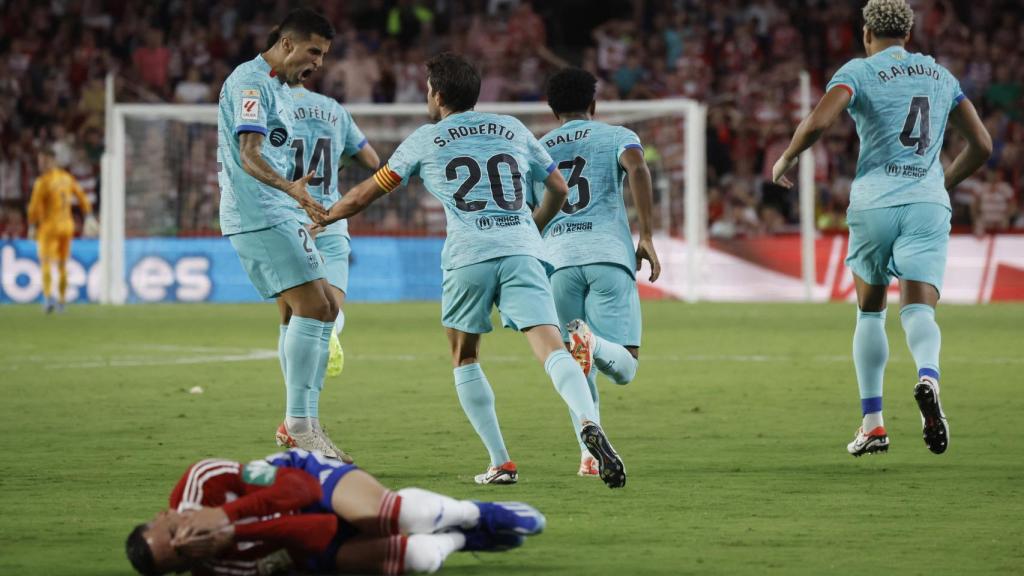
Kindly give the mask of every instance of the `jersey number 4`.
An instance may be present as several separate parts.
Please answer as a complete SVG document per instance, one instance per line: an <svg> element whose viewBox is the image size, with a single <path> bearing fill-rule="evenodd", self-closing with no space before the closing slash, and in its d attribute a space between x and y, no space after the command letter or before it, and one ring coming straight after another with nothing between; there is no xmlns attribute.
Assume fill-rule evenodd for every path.
<svg viewBox="0 0 1024 576"><path fill-rule="evenodd" d="M310 161L307 168L305 161L305 141L301 138L294 138L291 145L294 150L294 170L292 176L293 181L301 178L309 171L314 171L324 175L321 177L315 176L310 179L309 186L323 186L324 194L330 190L332 179L332 147L330 138L320 138L315 141L311 155ZM321 162L323 165L321 172L320 168Z"/></svg>
<svg viewBox="0 0 1024 576"><path fill-rule="evenodd" d="M899 138L900 143L906 147L916 147L915 154L923 157L931 143L930 134L930 102L928 96L914 96L911 101L909 111ZM913 136L914 130L919 124L918 136Z"/></svg>
<svg viewBox="0 0 1024 576"><path fill-rule="evenodd" d="M493 156L485 163L492 196L496 204L501 208L508 211L517 211L522 208L524 199L521 173L517 162L513 156L502 153ZM466 197L481 179L482 171L479 163L473 158L466 156L460 156L452 159L446 166L445 173L447 181L451 182L459 178L458 171L459 167L468 169L468 177L459 187L454 196L456 207L462 211L473 212L485 209L488 201L482 200L467 201ZM512 189L512 198L508 200L503 186L501 168L503 164L508 168L511 179Z"/></svg>

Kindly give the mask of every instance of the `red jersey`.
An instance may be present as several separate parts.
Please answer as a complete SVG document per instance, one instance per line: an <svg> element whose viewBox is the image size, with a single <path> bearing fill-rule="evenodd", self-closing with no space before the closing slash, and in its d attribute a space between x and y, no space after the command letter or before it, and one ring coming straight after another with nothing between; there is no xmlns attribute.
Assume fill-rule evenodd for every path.
<svg viewBox="0 0 1024 576"><path fill-rule="evenodd" d="M207 507L221 507L234 525L234 543L216 559L204 562L191 570L194 575L210 575L251 576L270 574L293 565L302 568L307 558L327 550L338 530L338 516L328 513L303 513L302 509L318 502L321 497L321 487L317 479L301 469L277 467L261 459L245 465L233 461L211 459L193 463L177 483L170 496L170 507L181 512Z"/></svg>

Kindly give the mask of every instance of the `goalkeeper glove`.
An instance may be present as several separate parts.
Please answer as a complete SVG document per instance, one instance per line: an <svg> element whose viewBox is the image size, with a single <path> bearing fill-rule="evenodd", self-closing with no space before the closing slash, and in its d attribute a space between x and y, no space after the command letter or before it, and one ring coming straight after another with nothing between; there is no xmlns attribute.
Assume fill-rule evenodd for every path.
<svg viewBox="0 0 1024 576"><path fill-rule="evenodd" d="M99 226L95 217L91 213L85 217L83 224L83 236L91 238L97 237L99 232Z"/></svg>

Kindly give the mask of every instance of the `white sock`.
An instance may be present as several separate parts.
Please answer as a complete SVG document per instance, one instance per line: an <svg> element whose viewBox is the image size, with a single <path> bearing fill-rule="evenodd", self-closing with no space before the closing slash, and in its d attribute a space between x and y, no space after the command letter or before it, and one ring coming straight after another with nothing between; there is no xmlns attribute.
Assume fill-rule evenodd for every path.
<svg viewBox="0 0 1024 576"><path fill-rule="evenodd" d="M862 430L865 432L869 432L880 426L884 426L882 412L873 412L875 413L864 414L862 422Z"/></svg>
<svg viewBox="0 0 1024 576"><path fill-rule="evenodd" d="M417 488L405 488L395 493L400 499L398 521L399 532L406 534L429 534L451 528L471 528L477 525L479 518L479 508L471 501L459 500ZM386 496L382 505L381 518L389 518L388 501L390 497Z"/></svg>
<svg viewBox="0 0 1024 576"><path fill-rule="evenodd" d="M312 428L311 418L305 417L298 417L286 416L285 421L286 428L289 433L301 434L310 432Z"/></svg>
<svg viewBox="0 0 1024 576"><path fill-rule="evenodd" d="M405 573L433 573L440 569L445 559L452 553L462 548L465 544L465 536L460 532L455 531L437 534L416 534L407 537L403 566Z"/></svg>
<svg viewBox="0 0 1024 576"><path fill-rule="evenodd" d="M334 333L339 336L340 336L343 330L345 322L345 315L343 310L339 308L339 312L336 320L334 326Z"/></svg>

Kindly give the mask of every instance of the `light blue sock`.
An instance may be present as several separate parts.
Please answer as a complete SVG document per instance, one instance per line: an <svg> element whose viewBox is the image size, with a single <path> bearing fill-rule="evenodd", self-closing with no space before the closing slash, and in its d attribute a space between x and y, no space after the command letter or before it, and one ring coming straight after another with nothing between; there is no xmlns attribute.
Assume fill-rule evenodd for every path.
<svg viewBox="0 0 1024 576"><path fill-rule="evenodd" d="M556 389L567 405L580 421L588 420L597 423L597 414L586 378L579 366L566 349L558 349L549 355L544 364L545 370L551 379Z"/></svg>
<svg viewBox="0 0 1024 576"><path fill-rule="evenodd" d="M308 408L309 416L317 421L314 426L318 424L318 412L319 400L324 384L324 377L326 373L326 369L329 356L329 349L330 337L333 332L333 323L323 323L323 327L319 342L319 353L317 369L309 395Z"/></svg>
<svg viewBox="0 0 1024 576"><path fill-rule="evenodd" d="M909 304L902 308L900 314L901 322L906 335L906 341L917 366L919 377L928 376L938 380L939 368L939 357L941 345L941 331L935 320L935 309L925 304Z"/></svg>
<svg viewBox="0 0 1024 576"><path fill-rule="evenodd" d="M590 389L591 396L593 400L595 409L595 415L594 422L600 425L599 398L599 394L597 386L597 378L598 370L594 366L586 378ZM579 436L581 428L581 422L570 409L570 416L573 426L574 434L580 445L581 451L588 451Z"/></svg>
<svg viewBox="0 0 1024 576"><path fill-rule="evenodd" d="M278 349L279 360L283 376L287 379L287 361L285 353L285 344L288 325L284 324L280 326Z"/></svg>
<svg viewBox="0 0 1024 576"><path fill-rule="evenodd" d="M625 347L603 339L594 334L595 342L594 356L595 364L601 372L607 376L615 383L621 385L629 384L635 377L638 366L638 362Z"/></svg>
<svg viewBox="0 0 1024 576"><path fill-rule="evenodd" d="M334 327L334 332L340 337L345 325L345 314L343 310L339 308L339 312L337 317L333 325Z"/></svg>
<svg viewBox="0 0 1024 576"><path fill-rule="evenodd" d="M318 320L293 316L290 321L284 343L287 369L286 378L287 397L286 408L286 416L290 417L309 418L309 410L310 392L313 388L321 353L320 342L325 323Z"/></svg>
<svg viewBox="0 0 1024 576"><path fill-rule="evenodd" d="M495 409L495 398L490 385L479 364L476 363L458 367L453 370L457 394L464 411L488 451L492 466L498 466L510 460L510 458L502 437Z"/></svg>
<svg viewBox="0 0 1024 576"><path fill-rule="evenodd" d="M885 326L886 311L874 312L866 312L858 310L856 327L853 340L853 355L862 406L862 415L882 412L883 381L884 371L888 359L889 351Z"/></svg>

